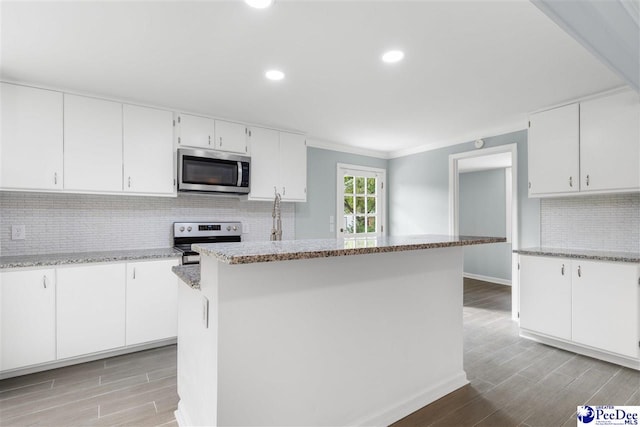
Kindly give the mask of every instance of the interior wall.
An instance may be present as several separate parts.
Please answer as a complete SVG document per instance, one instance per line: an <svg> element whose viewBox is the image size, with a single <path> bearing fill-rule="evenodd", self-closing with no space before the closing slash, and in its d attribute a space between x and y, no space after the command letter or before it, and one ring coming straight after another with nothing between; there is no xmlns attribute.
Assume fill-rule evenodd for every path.
<svg viewBox="0 0 640 427"><path fill-rule="evenodd" d="M389 224L390 234L398 235L419 234L449 234L449 155L476 150L472 141L461 144L389 160L388 178L389 184L388 198L389 202ZM521 248L540 245L540 200L527 198L528 168L527 145L527 131L524 130L492 137L483 138L486 148L516 143L518 152L517 176L518 182L518 230L519 244Z"/></svg>
<svg viewBox="0 0 640 427"><path fill-rule="evenodd" d="M336 238L336 231L330 231L330 216L336 217L337 164L341 163L385 169L388 169L389 160L317 148L309 147L307 151L307 203L295 203L295 234L297 239L324 238ZM335 227L340 227L340 219L335 218ZM389 213L388 204L389 198L387 196L387 218Z"/></svg>
<svg viewBox="0 0 640 427"><path fill-rule="evenodd" d="M459 174L459 234L464 235L489 236L506 236L507 218L507 208L506 181L505 168L464 173ZM507 282L511 282L511 243L507 242L489 245L468 246L464 248L464 273Z"/></svg>

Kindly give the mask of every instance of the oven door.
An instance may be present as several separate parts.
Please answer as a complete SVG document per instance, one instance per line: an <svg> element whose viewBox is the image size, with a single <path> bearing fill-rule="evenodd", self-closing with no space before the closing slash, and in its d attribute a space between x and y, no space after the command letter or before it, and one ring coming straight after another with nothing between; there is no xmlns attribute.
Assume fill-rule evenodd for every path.
<svg viewBox="0 0 640 427"><path fill-rule="evenodd" d="M178 191L218 192L242 194L249 193L249 157L230 154L207 150L178 149Z"/></svg>

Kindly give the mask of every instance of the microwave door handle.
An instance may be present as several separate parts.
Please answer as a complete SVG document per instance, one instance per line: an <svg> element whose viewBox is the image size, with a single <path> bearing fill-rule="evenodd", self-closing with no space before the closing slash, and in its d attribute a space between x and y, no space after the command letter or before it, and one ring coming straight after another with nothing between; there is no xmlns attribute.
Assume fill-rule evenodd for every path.
<svg viewBox="0 0 640 427"><path fill-rule="evenodd" d="M242 162L240 161L237 162L238 172L238 176L237 187L241 187L242 184L243 174Z"/></svg>

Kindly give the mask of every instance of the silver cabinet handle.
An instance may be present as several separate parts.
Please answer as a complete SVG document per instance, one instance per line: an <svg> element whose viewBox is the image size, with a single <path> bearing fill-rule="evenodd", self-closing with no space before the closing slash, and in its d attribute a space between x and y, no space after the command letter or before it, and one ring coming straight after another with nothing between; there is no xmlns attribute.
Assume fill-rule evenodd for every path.
<svg viewBox="0 0 640 427"><path fill-rule="evenodd" d="M561 273L564 277L565 273L565 266L563 263L561 269Z"/></svg>
<svg viewBox="0 0 640 427"><path fill-rule="evenodd" d="M136 270L134 266L133 271L133 277L131 278L136 279Z"/></svg>
<svg viewBox="0 0 640 427"><path fill-rule="evenodd" d="M57 172L55 172L54 175L54 184L57 185Z"/></svg>
<svg viewBox="0 0 640 427"><path fill-rule="evenodd" d="M530 190L531 188L531 183L529 180L528 187Z"/></svg>
<svg viewBox="0 0 640 427"><path fill-rule="evenodd" d="M282 195L284 196L286 193L286 187L283 186L283 191Z"/></svg>
<svg viewBox="0 0 640 427"><path fill-rule="evenodd" d="M131 177L128 177L128 186L130 189L131 185Z"/></svg>
<svg viewBox="0 0 640 427"><path fill-rule="evenodd" d="M43 276L43 286L46 290L47 286L47 277L45 276Z"/></svg>
<svg viewBox="0 0 640 427"><path fill-rule="evenodd" d="M570 176L569 179L569 186L572 187L573 187L572 176Z"/></svg>
<svg viewBox="0 0 640 427"><path fill-rule="evenodd" d="M219 137L219 142L220 146L222 146L223 140L223 138L221 137Z"/></svg>
<svg viewBox="0 0 640 427"><path fill-rule="evenodd" d="M588 187L590 183L590 179L589 175L586 175L586 184Z"/></svg>
<svg viewBox="0 0 640 427"><path fill-rule="evenodd" d="M581 277L581 266L578 266L578 271L577 269L578 277Z"/></svg>
<svg viewBox="0 0 640 427"><path fill-rule="evenodd" d="M278 187L274 186L274 194L277 194L277 188Z"/></svg>
<svg viewBox="0 0 640 427"><path fill-rule="evenodd" d="M208 144L211 145L211 137L209 134L208 139Z"/></svg>

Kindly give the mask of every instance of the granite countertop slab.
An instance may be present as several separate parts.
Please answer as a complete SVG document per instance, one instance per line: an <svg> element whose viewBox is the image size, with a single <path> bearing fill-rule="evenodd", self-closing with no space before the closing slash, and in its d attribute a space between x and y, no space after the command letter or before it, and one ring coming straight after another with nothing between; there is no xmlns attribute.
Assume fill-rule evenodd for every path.
<svg viewBox="0 0 640 427"><path fill-rule="evenodd" d="M172 270L181 280L194 289L200 289L200 264L192 264L190 265L185 265L173 266Z"/></svg>
<svg viewBox="0 0 640 427"><path fill-rule="evenodd" d="M63 253L59 254L24 255L16 256L4 256L0 257L0 269L49 266L107 262L130 261L172 258L179 258L182 254L178 251L172 248L159 248L155 249L148 249L94 252Z"/></svg>
<svg viewBox="0 0 640 427"><path fill-rule="evenodd" d="M409 236L383 236L368 238L320 239L280 241L269 241L207 244L194 244L191 248L204 256L211 256L226 264L244 264L329 257L418 250L493 243L505 242L507 238L495 237L466 236L432 235L411 235Z"/></svg>
<svg viewBox="0 0 640 427"><path fill-rule="evenodd" d="M567 258L619 262L640 263L640 253L636 252L626 252L604 251L586 250L566 248L532 247L531 248L527 248L515 250L512 252L524 255L560 257Z"/></svg>

